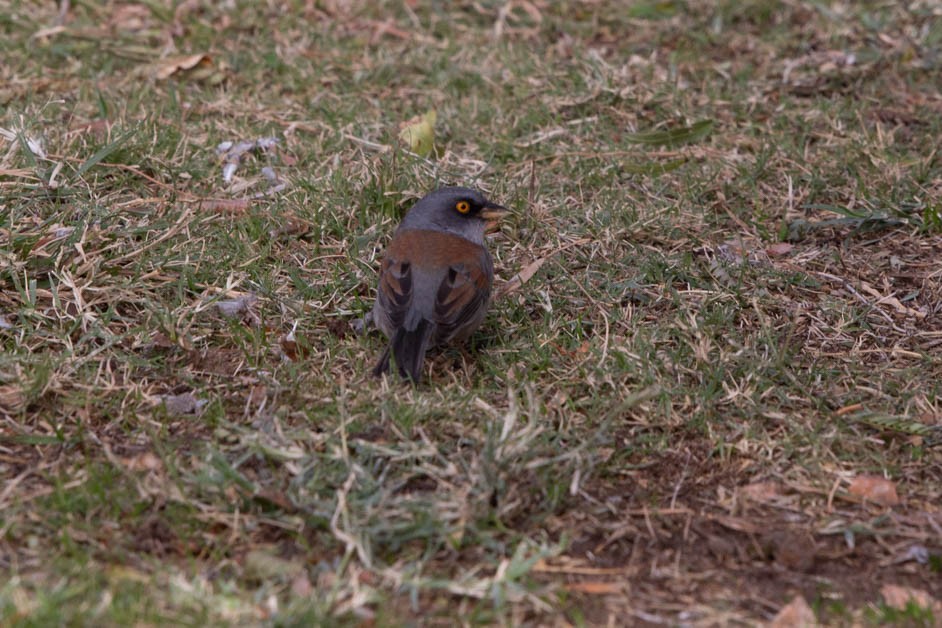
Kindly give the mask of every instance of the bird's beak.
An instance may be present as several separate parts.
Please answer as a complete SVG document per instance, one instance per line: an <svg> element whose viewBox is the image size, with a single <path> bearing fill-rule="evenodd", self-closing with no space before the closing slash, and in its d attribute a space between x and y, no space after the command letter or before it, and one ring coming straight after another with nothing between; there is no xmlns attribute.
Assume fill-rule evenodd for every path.
<svg viewBox="0 0 942 628"><path fill-rule="evenodd" d="M505 216L509 214L509 211L504 207L493 203L489 203L483 207L479 215L486 221L485 232L493 232L497 230L501 219Z"/></svg>
<svg viewBox="0 0 942 628"><path fill-rule="evenodd" d="M498 221L505 216L510 213L504 205L499 205L496 203L487 203L481 211L480 216L485 220L497 224Z"/></svg>

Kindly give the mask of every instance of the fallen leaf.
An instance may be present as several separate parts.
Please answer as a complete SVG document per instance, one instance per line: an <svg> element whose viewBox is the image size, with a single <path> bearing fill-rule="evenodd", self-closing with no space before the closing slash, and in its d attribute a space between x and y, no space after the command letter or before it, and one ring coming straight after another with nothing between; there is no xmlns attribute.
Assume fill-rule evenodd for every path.
<svg viewBox="0 0 942 628"><path fill-rule="evenodd" d="M820 625L813 611L801 595L798 595L785 606L780 609L769 625L770 628L787 628L810 627Z"/></svg>
<svg viewBox="0 0 942 628"><path fill-rule="evenodd" d="M773 531L765 536L762 544L771 554L777 564L789 570L800 572L808 572L813 568L816 557L817 548L813 537L806 531L795 529L781 529Z"/></svg>
<svg viewBox="0 0 942 628"><path fill-rule="evenodd" d="M13 324L9 322L6 314L0 314L0 329L7 329L5 330L13 329Z"/></svg>
<svg viewBox="0 0 942 628"><path fill-rule="evenodd" d="M26 408L26 397L21 387L14 384L0 386L0 412L10 414L14 414Z"/></svg>
<svg viewBox="0 0 942 628"><path fill-rule="evenodd" d="M252 387L248 396L248 403L256 405L261 404L266 399L268 392L268 388L263 384L257 384Z"/></svg>
<svg viewBox="0 0 942 628"><path fill-rule="evenodd" d="M112 29L122 31L138 32L150 26L152 21L150 9L146 5L130 4L116 6L112 8L108 20L108 24Z"/></svg>
<svg viewBox="0 0 942 628"><path fill-rule="evenodd" d="M863 405L859 403L855 403L847 406L842 407L835 411L835 416L841 416L862 409Z"/></svg>
<svg viewBox="0 0 942 628"><path fill-rule="evenodd" d="M403 124L398 137L408 146L410 150L420 156L425 157L430 154L434 146L434 128L437 118L437 114L435 110L430 110L424 114L413 118L407 121Z"/></svg>
<svg viewBox="0 0 942 628"><path fill-rule="evenodd" d="M569 591L597 595L603 595L619 593L623 592L625 586L623 583L613 582L590 581L586 582L576 582L564 584L564 588Z"/></svg>
<svg viewBox="0 0 942 628"><path fill-rule="evenodd" d="M173 56L162 59L154 64L154 77L158 80L166 80L176 73L186 71L193 70L197 68L212 68L212 61L209 55L202 53L198 54L181 56Z"/></svg>
<svg viewBox="0 0 942 628"><path fill-rule="evenodd" d="M296 334L297 321L291 331L280 338L280 346L285 357L292 361L296 361L304 358L311 353L311 345L304 337L298 338Z"/></svg>
<svg viewBox="0 0 942 628"><path fill-rule="evenodd" d="M269 233L272 238L280 238L285 236L296 237L300 237L305 235L311 231L311 223L298 217L298 216L289 213L284 216L281 226L271 229Z"/></svg>
<svg viewBox="0 0 942 628"><path fill-rule="evenodd" d="M762 503L775 501L783 496L782 484L772 481L766 482L758 482L746 485L738 488L738 493L743 496L753 501Z"/></svg>
<svg viewBox="0 0 942 628"><path fill-rule="evenodd" d="M151 339L153 347L164 349L168 349L176 347L176 344L164 333L160 331L157 331L152 334Z"/></svg>
<svg viewBox="0 0 942 628"><path fill-rule="evenodd" d="M923 609L930 610L936 618L942 617L942 603L935 599L927 591L891 584L886 584L881 589L881 594L886 604L891 607L900 610L904 610L911 602Z"/></svg>
<svg viewBox="0 0 942 628"><path fill-rule="evenodd" d="M917 318L922 319L926 317L926 313L922 311L907 307L897 298L893 296L885 296L883 295L866 282L861 282L861 292L864 292L878 299L874 305L881 305L886 304L891 306L900 314Z"/></svg>
<svg viewBox="0 0 942 628"><path fill-rule="evenodd" d="M238 214L243 213L251 206L251 200L243 198L241 199L203 199L199 201L198 209L205 211L229 214Z"/></svg>
<svg viewBox="0 0 942 628"><path fill-rule="evenodd" d="M848 490L850 494L883 506L894 506L899 504L900 500L897 493L895 483L880 476L873 476L863 475L855 478L852 482Z"/></svg>
<svg viewBox="0 0 942 628"><path fill-rule="evenodd" d="M533 276L541 267L545 262L548 257L542 257L532 262L499 287L495 296L499 298L503 297L517 290Z"/></svg>
<svg viewBox="0 0 942 628"><path fill-rule="evenodd" d="M286 512L295 512L297 508L286 495L278 491L267 489L263 489L251 496L254 501L264 505L277 507Z"/></svg>
<svg viewBox="0 0 942 628"><path fill-rule="evenodd" d="M163 465L162 460L154 454L150 452L145 452L141 455L123 459L122 461L129 470L134 471L158 471L162 469Z"/></svg>
<svg viewBox="0 0 942 628"><path fill-rule="evenodd" d="M792 244L785 242L779 242L766 247L766 254L770 257L779 257L788 255L794 247Z"/></svg>

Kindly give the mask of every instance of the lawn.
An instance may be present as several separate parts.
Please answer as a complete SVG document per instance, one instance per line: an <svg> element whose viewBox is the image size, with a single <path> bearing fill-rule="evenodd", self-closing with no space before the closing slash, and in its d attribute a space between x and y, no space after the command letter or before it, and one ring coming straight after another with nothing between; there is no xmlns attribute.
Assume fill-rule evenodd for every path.
<svg viewBox="0 0 942 628"><path fill-rule="evenodd" d="M750 625L760 622L937 625L942 616L942 23L938 2L709 0L432 2L151 0L139 3L0 1L0 625ZM489 239L498 285L486 320L469 345L435 352L418 386L369 376L385 338L354 331L373 301L379 260L395 226L414 201L439 185L476 185L513 212ZM408 129L434 111L434 147L410 142Z"/></svg>

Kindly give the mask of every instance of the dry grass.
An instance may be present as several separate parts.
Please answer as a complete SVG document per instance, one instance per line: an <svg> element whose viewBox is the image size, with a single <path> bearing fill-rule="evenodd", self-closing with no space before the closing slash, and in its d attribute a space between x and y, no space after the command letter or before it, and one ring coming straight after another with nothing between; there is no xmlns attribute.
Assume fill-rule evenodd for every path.
<svg viewBox="0 0 942 628"><path fill-rule="evenodd" d="M893 585L942 598L942 407L942 247L939 66L942 16L934 3L668 2L479 2L434 9L418 3L63 3L57 8L0 1L0 478L0 616L3 624L568 624L750 624L771 618L799 594L823 623L934 622L932 599L900 606ZM388 236L413 199L442 182L479 185L516 212L491 244L503 286L473 350L438 353L418 389L367 376L383 340L353 335L351 324L370 307L377 259ZM437 110L436 153L421 159L398 145L399 124L429 109ZM277 137L274 148L247 152L227 184L218 144ZM885 476L899 493L899 504L876 504L853 483L862 476Z"/></svg>

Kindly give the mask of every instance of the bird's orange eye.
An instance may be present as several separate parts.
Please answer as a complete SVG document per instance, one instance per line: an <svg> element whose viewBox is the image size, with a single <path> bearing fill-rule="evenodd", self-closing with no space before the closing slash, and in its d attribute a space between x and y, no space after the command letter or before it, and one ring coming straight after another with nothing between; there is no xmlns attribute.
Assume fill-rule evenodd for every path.
<svg viewBox="0 0 942 628"><path fill-rule="evenodd" d="M465 214L470 211L470 204L466 201L460 201L455 205L455 209L460 213Z"/></svg>

